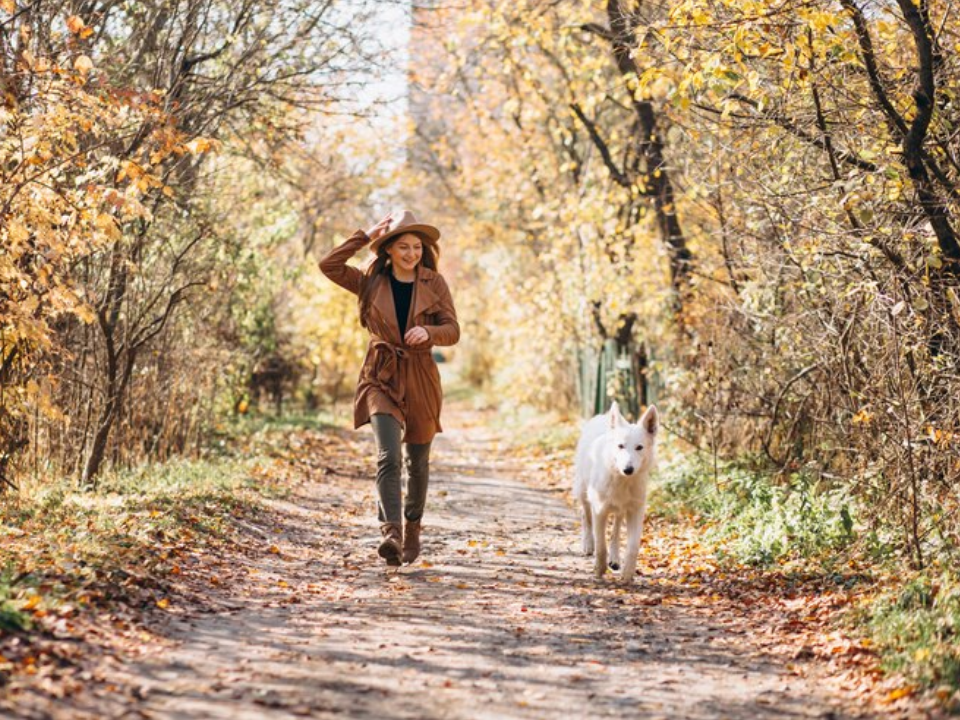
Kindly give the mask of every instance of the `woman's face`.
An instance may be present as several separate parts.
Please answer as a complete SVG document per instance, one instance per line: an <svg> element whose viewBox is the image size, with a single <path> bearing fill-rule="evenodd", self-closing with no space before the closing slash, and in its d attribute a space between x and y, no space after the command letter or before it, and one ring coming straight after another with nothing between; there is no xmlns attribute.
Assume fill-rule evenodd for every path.
<svg viewBox="0 0 960 720"><path fill-rule="evenodd" d="M419 236L413 233L403 233L385 250L395 268L408 272L414 270L421 259L423 254L422 242Z"/></svg>

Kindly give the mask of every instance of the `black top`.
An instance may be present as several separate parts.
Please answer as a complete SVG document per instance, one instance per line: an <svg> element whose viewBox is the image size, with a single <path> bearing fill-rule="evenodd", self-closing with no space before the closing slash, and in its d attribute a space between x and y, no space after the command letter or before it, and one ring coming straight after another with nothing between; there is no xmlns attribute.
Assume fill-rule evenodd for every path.
<svg viewBox="0 0 960 720"><path fill-rule="evenodd" d="M404 282L397 280L390 272L390 280L400 333L401 339L405 334L407 321L411 305L414 282Z"/></svg>

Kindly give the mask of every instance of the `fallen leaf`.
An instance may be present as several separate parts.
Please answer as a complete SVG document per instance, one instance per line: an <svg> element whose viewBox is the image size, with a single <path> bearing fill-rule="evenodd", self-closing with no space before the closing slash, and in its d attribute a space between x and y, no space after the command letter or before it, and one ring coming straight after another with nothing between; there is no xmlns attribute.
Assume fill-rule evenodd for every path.
<svg viewBox="0 0 960 720"><path fill-rule="evenodd" d="M38 606L42 600L41 596L37 595L32 595L24 604L21 609L24 610L32 610Z"/></svg>
<svg viewBox="0 0 960 720"><path fill-rule="evenodd" d="M908 696L912 695L918 687L914 685L906 685L891 691L884 699L884 703L891 703Z"/></svg>

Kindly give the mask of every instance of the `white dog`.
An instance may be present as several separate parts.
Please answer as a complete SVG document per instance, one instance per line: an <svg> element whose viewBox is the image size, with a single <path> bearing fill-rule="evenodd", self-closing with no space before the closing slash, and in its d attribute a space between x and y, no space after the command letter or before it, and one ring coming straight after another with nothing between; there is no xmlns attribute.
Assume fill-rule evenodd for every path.
<svg viewBox="0 0 960 720"><path fill-rule="evenodd" d="M630 582L635 574L646 507L648 477L655 463L655 447L659 424L658 412L654 405L648 408L637 424L630 424L620 414L618 406L614 401L608 413L595 416L584 425L576 450L574 494L582 506L582 547L585 555L595 554L594 572L598 580L605 573L608 559L606 537L607 522L610 515L614 515L614 527L611 545L611 565L621 567L620 581ZM625 522L627 530L627 546L622 565L620 555L620 524Z"/></svg>

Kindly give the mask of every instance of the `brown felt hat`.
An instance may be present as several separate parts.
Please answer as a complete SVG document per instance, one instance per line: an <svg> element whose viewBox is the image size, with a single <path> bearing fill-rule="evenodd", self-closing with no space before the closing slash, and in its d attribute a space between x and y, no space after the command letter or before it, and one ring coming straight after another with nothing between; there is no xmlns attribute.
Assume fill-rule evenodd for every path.
<svg viewBox="0 0 960 720"><path fill-rule="evenodd" d="M423 240L437 248L437 244L440 237L440 232L436 227L419 222L411 211L405 209L393 212L390 216L390 223L386 232L370 244L370 249L374 254L386 242L398 235L406 233L414 233L420 236Z"/></svg>

